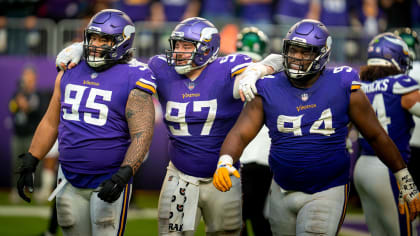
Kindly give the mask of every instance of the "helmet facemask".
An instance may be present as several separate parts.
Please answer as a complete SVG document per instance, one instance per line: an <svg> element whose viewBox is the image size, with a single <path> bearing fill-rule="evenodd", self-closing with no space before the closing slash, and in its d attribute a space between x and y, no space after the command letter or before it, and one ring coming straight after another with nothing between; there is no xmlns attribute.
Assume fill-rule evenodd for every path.
<svg viewBox="0 0 420 236"><path fill-rule="evenodd" d="M170 49L166 51L166 56L168 65L173 66L178 74L186 74L192 71L203 67L212 62L217 58L220 46L220 36L217 29L212 23L203 18L193 17L185 20L178 24L173 31L169 39ZM175 48L177 43L178 42L191 42L194 46L194 50L186 52L179 51ZM192 55L186 59L179 55L187 53Z"/></svg>
<svg viewBox="0 0 420 236"><path fill-rule="evenodd" d="M85 30L84 56L87 62L90 66L95 68L100 67L114 60L110 56L116 51L115 42L115 37L111 35L104 34L100 32L89 30ZM104 37L109 41L111 42L111 45L101 44L103 45L99 46L92 45L91 38L94 33L100 37Z"/></svg>
<svg viewBox="0 0 420 236"><path fill-rule="evenodd" d="M197 49L198 45L199 47L200 42L189 40L184 39L180 39L176 37L171 37L169 40L171 50L167 50L166 53L167 62L170 66L174 66L175 69L178 74L186 74L194 70L202 67L206 65L206 64L200 65L202 66L196 66L194 62L193 64L195 58L201 55L204 55L204 53L200 53ZM176 49L176 45L177 41L190 42L194 46L194 50L189 52L190 51L179 51ZM183 54L189 54L192 56L188 57L184 57Z"/></svg>
<svg viewBox="0 0 420 236"><path fill-rule="evenodd" d="M327 47L319 47L305 43L297 41L291 40L285 40L283 48L284 64L286 74L293 80L304 80L312 75L322 70L328 60L329 54L330 49L327 49ZM303 50L299 53L303 54L301 58L297 58L290 55L296 52L290 52L290 50L295 50L299 49ZM322 60L326 58L327 56L327 60Z"/></svg>

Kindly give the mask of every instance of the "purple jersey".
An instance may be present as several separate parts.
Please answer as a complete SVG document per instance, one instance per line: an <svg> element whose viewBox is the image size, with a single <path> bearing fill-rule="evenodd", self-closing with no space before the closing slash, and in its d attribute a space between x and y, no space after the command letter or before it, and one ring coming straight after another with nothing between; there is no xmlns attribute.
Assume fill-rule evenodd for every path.
<svg viewBox="0 0 420 236"><path fill-rule="evenodd" d="M193 81L182 75L177 74L173 67L168 66L166 58L159 56L153 57L149 63L149 67L154 73L157 83L157 91L164 115L164 121L167 127L170 140L169 145L169 156L174 165L181 171L189 175L200 177L211 177L216 169L220 148L227 134L235 122L243 106L242 100L234 99L233 94L234 77L244 69L252 60L246 56L237 54L219 58L207 65L198 78Z"/></svg>
<svg viewBox="0 0 420 236"><path fill-rule="evenodd" d="M62 168L68 172L95 175L117 171L123 160L127 149L130 143L130 137L125 114L125 109L129 93L133 89L137 88L151 94L155 92L155 86L149 69L145 66L130 64L117 64L102 72L96 72L83 60L78 66L71 70L67 70L62 77L60 86L61 94L61 101L59 132L59 149L60 155L59 160Z"/></svg>
<svg viewBox="0 0 420 236"><path fill-rule="evenodd" d="M349 177L350 160L346 150L345 142L349 120L348 112L351 90L361 88L357 72L346 66L330 69L325 69L312 87L305 89L300 89L291 85L285 73L281 72L271 76L267 76L257 82L258 93L262 96L266 125L269 129L269 134L272 140L270 151L269 163L274 175L274 179L283 189L315 193L339 185L348 184Z"/></svg>
<svg viewBox="0 0 420 236"><path fill-rule="evenodd" d="M401 106L401 96L407 93L415 91L419 89L419 86L416 81L407 75L401 74L399 75L391 76L376 80L372 82L363 81L362 88L369 99L373 107L382 126L397 146L403 158L407 163L410 151L409 142L411 135L410 130L415 126L411 114ZM372 148L365 139L361 138L360 142L362 149L362 153L366 155L376 155Z"/></svg>

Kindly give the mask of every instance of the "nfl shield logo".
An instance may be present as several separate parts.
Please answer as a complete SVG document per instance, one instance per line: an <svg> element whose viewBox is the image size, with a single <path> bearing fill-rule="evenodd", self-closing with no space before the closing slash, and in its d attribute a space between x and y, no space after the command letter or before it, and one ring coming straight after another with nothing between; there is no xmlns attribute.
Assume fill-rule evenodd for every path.
<svg viewBox="0 0 420 236"><path fill-rule="evenodd" d="M193 90L195 87L195 86L194 82L189 82L188 87L189 90Z"/></svg>
<svg viewBox="0 0 420 236"><path fill-rule="evenodd" d="M91 79L93 79L97 78L98 74L95 72L91 74Z"/></svg>
<svg viewBox="0 0 420 236"><path fill-rule="evenodd" d="M307 93L303 93L301 96L301 100L305 102L308 100L309 96Z"/></svg>

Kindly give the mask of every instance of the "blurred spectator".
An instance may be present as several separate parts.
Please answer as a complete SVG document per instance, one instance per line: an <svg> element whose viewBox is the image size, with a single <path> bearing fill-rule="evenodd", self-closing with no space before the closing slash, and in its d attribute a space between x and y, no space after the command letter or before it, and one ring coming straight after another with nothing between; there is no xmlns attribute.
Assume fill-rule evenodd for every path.
<svg viewBox="0 0 420 236"><path fill-rule="evenodd" d="M37 10L41 1L33 0L34 1L28 0L12 0L4 2L0 6L0 17L2 17L0 24L0 28L3 28L3 38L7 38L7 42L4 47L8 54L19 55L25 55L29 53L29 48L35 46L40 42L39 37L40 39L39 32L34 29L37 23L37 18L36 16ZM15 25L10 25L6 18L11 18L20 19L24 22L20 22L24 25L24 28L13 26ZM4 31L5 27L8 31Z"/></svg>
<svg viewBox="0 0 420 236"><path fill-rule="evenodd" d="M148 21L150 18L150 8L153 1L154 0L118 0L113 3L112 7L116 9L120 10L124 12L131 18L133 22L140 21Z"/></svg>
<svg viewBox="0 0 420 236"><path fill-rule="evenodd" d="M420 1L418 0L412 0L411 3L411 23L413 28L420 28Z"/></svg>
<svg viewBox="0 0 420 236"><path fill-rule="evenodd" d="M376 35L385 30L386 26L386 18L384 13L379 7L377 0L362 0L362 5L356 8L350 12L350 22L352 35L347 35L347 40L345 49L347 56L346 60L349 62L355 61L359 61L367 57L367 53L365 49L372 38Z"/></svg>
<svg viewBox="0 0 420 236"><path fill-rule="evenodd" d="M86 15L89 10L89 3L97 3L93 0L88 1L78 0L45 0L38 10L38 14L40 17L44 17L52 19L58 21L64 19L74 19L82 17Z"/></svg>
<svg viewBox="0 0 420 236"><path fill-rule="evenodd" d="M43 114L40 101L42 97L36 88L37 80L37 71L31 66L26 66L23 70L17 89L9 103L9 109L13 117L14 132L11 143L12 157L12 171L16 171L18 158L18 155L26 152L29 148L33 134ZM11 202L15 203L19 201L20 198L17 193L16 186L17 181L16 177L13 173L11 181L12 185L12 191L10 197ZM39 187L39 179L37 182Z"/></svg>
<svg viewBox="0 0 420 236"><path fill-rule="evenodd" d="M161 26L166 22L178 22L184 19L191 17L198 16L200 8L200 4L199 0L155 0L151 8L151 19L153 24L157 26Z"/></svg>
<svg viewBox="0 0 420 236"><path fill-rule="evenodd" d="M183 20L190 17L194 17L199 15L200 7L200 0L155 0L151 7L151 27L155 29L156 34L152 36L151 32L144 32L140 33L140 38L145 38L148 42L151 40L155 40L155 42L158 42L158 46L157 53L162 53L163 49L169 47L168 40L169 35L172 31L173 26ZM154 54L154 53L148 55L150 56Z"/></svg>
<svg viewBox="0 0 420 236"><path fill-rule="evenodd" d="M7 18L5 16L1 16L0 14L0 54L3 54L7 52L7 28L6 30Z"/></svg>
<svg viewBox="0 0 420 236"><path fill-rule="evenodd" d="M381 7L385 13L387 21L387 29L391 29L401 27L411 27L411 0L380 0L379 2ZM418 0L414 0L412 1L416 1Z"/></svg>
<svg viewBox="0 0 420 236"><path fill-rule="evenodd" d="M201 0L200 16L205 18L209 20L214 23L217 27L222 27L222 24L226 24L226 22L231 22L235 20L235 0Z"/></svg>
<svg viewBox="0 0 420 236"><path fill-rule="evenodd" d="M356 31L362 33L362 36L368 37L369 41L374 36L385 30L386 26L386 17L382 10L379 8L377 0L363 0L362 6L358 8L357 7L356 16L351 20L351 24Z"/></svg>
<svg viewBox="0 0 420 236"><path fill-rule="evenodd" d="M288 29L289 27L290 26L294 24L298 21L305 18L309 18L313 19L313 17L308 15L308 14L310 7L310 3L315 0L278 0L275 9L274 15L274 19L276 23L286 25Z"/></svg>
<svg viewBox="0 0 420 236"><path fill-rule="evenodd" d="M240 21L245 25L257 25L259 26L272 23L272 10L273 0L238 0L239 14Z"/></svg>
<svg viewBox="0 0 420 236"><path fill-rule="evenodd" d="M345 0L315 0L311 2L310 13L311 19L319 20L327 26L331 35L333 39L333 44L332 53L333 57L332 60L340 62L344 62L346 58L346 52L342 49L346 47L345 46L347 34L347 28L350 24L350 12L354 6L360 5L360 0L349 1Z"/></svg>

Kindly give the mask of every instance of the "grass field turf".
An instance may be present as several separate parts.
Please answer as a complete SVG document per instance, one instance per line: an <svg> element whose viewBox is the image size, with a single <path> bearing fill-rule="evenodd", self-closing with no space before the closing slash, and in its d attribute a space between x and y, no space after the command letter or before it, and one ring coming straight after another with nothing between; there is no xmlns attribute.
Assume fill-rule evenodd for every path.
<svg viewBox="0 0 420 236"><path fill-rule="evenodd" d="M37 236L47 229L48 223L48 217L34 216L12 216L5 214L0 215L0 236ZM157 221L155 216L147 218L130 217L129 215L124 236L152 236L157 235L158 230ZM132 199L132 205L137 209L155 209L157 208L159 193L158 191L136 191L135 198ZM41 206L45 212L49 212L50 208L48 204L38 204L34 203L28 204L23 202L12 205L9 201L7 191L0 191L0 210L3 208L13 206L24 207L28 207L28 208ZM205 236L205 228L203 222L201 222L195 235L198 236ZM359 208L354 209L350 206L347 212L361 213ZM358 234L346 234L342 232L338 236L353 236ZM247 224L248 229L251 229L250 224ZM59 231L57 235L61 235L63 234ZM254 236L251 232L248 236Z"/></svg>
<svg viewBox="0 0 420 236"><path fill-rule="evenodd" d="M0 236L35 236L40 234L48 228L48 218L44 217L18 216L0 216ZM148 219L132 219L128 218L128 219L124 236L149 236L158 235L158 227L157 220L155 217ZM136 191L135 197L131 203L136 209L149 208L147 209L157 208L159 193L158 191ZM39 204L33 203L29 204L22 202L12 205L9 200L7 191L0 191L0 208L8 206L27 206L28 208L36 206L46 206L49 213L49 207L47 203L43 204ZM204 224L201 222L195 235L198 236L204 236L205 234ZM57 235L63 235L60 231Z"/></svg>

